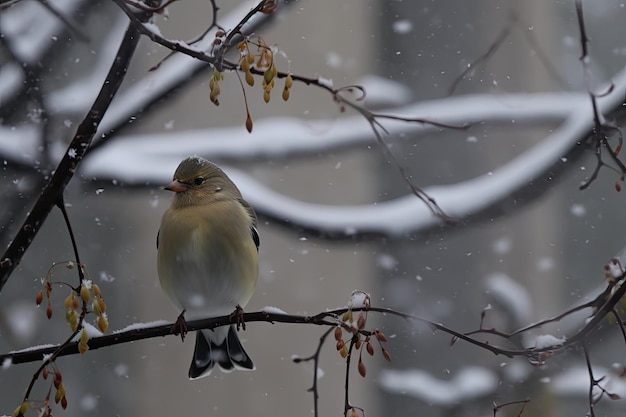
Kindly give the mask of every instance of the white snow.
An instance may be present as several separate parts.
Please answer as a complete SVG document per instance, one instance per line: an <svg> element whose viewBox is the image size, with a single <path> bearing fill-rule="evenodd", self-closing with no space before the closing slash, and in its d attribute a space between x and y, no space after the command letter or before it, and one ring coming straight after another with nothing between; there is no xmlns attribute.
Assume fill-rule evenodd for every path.
<svg viewBox="0 0 626 417"><path fill-rule="evenodd" d="M530 341L530 343L525 347L530 348L542 349L546 348L563 345L566 341L566 337L564 336L560 338L549 334L543 334L535 337L535 339ZM527 339L524 343L528 343Z"/></svg>
<svg viewBox="0 0 626 417"><path fill-rule="evenodd" d="M364 308L369 306L370 299L370 295L364 291L356 290L352 292L350 300L347 306L351 309L356 308Z"/></svg>
<svg viewBox="0 0 626 417"><path fill-rule="evenodd" d="M408 395L419 399L429 404L443 406L457 404L465 401L482 397L494 392L498 386L498 378L496 374L485 368L479 367L465 367L454 373L452 379L446 380L437 378L423 370L383 370L380 375L379 383L382 389L392 393Z"/></svg>
<svg viewBox="0 0 626 417"><path fill-rule="evenodd" d="M262 308L261 311L262 312L269 314L279 314L284 315L288 314L288 313L281 309L277 307L271 306L266 306Z"/></svg>
<svg viewBox="0 0 626 417"><path fill-rule="evenodd" d="M502 255L507 253L511 250L513 246L513 242L510 238L504 237L503 237L494 242L492 246L495 253Z"/></svg>
<svg viewBox="0 0 626 417"><path fill-rule="evenodd" d="M331 89L334 89L333 81L334 80L318 76L317 80L320 85L325 86Z"/></svg>
<svg viewBox="0 0 626 417"><path fill-rule="evenodd" d="M19 350L13 351L8 352L11 353L19 353L32 351L37 350L50 348L55 347L59 346L58 345L52 344L42 344L40 345L36 345L28 347Z"/></svg>
<svg viewBox="0 0 626 417"><path fill-rule="evenodd" d="M413 29L413 24L410 20L406 19L401 19L401 20L394 21L392 25L392 30L397 33L404 34L410 33Z"/></svg>
<svg viewBox="0 0 626 417"><path fill-rule="evenodd" d="M586 213L586 208L581 204L572 204L571 208L570 206L570 211L573 215L577 217L581 217L585 215Z"/></svg>
<svg viewBox="0 0 626 417"><path fill-rule="evenodd" d="M398 262L396 258L389 254L380 254L376 259L376 263L378 267L385 270L390 271L397 267Z"/></svg>
<svg viewBox="0 0 626 417"><path fill-rule="evenodd" d="M170 321L160 320L153 321L144 323L134 323L127 326L121 329L112 332L113 334L136 330L161 326L163 325L170 324Z"/></svg>
<svg viewBox="0 0 626 417"><path fill-rule="evenodd" d="M365 100L365 105L378 107L387 106L391 107L394 106L406 105L412 98L412 94L409 88L405 85L388 78L375 75L367 75L360 78L355 84L364 88L366 93Z"/></svg>

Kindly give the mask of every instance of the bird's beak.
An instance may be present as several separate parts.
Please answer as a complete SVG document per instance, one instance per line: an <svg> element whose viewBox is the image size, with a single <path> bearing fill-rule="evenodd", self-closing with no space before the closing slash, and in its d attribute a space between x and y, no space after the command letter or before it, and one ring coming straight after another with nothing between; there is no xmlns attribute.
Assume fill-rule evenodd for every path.
<svg viewBox="0 0 626 417"><path fill-rule="evenodd" d="M167 190L178 193L186 191L189 187L185 184L184 184L177 180L175 180L163 188Z"/></svg>

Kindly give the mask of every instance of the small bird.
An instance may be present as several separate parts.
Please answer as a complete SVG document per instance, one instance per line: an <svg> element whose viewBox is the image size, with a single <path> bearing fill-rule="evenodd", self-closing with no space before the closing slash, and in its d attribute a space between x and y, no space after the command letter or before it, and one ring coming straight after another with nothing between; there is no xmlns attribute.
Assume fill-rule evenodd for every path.
<svg viewBox="0 0 626 417"><path fill-rule="evenodd" d="M176 306L190 319L213 317L228 314L246 305L252 296L258 277L258 253L259 239L256 214L227 175L216 165L202 158L194 156L184 159L175 171L172 182L163 189L175 192L170 206L164 213L157 238L159 280L164 291ZM226 373L236 369L254 370L253 363L241 344L234 324L210 330L202 330L197 332L193 359L189 370L189 379L195 379L208 376L216 364Z"/></svg>

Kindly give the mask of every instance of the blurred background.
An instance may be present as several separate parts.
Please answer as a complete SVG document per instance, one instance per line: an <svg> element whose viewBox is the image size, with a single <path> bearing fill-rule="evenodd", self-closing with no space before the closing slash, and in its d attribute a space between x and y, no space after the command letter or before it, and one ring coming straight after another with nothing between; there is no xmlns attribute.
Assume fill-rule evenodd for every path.
<svg viewBox="0 0 626 417"><path fill-rule="evenodd" d="M346 305L353 289L370 292L373 305L410 312L464 332L479 328L481 311L490 305L485 325L508 331L563 311L603 284L603 265L624 247L623 196L614 190L615 174L605 169L588 191L577 190L596 163L591 150L574 161L549 184L538 184L495 207L494 215L463 221L454 226L390 237L332 240L287 227L261 216L261 271L257 288L247 312L273 305L293 314L311 314ZM459 74L490 49L505 28L511 33L487 61L459 84L454 95L584 91L578 29L573 2L476 0L472 2L371 0L313 1L299 0L280 4L278 12L254 32L285 53L276 66L300 75L332 79L335 86L369 83L375 75L395 84L368 106L387 106L446 97ZM293 364L291 357L313 354L323 329L298 325L253 323L240 336L257 367L256 372L213 373L209 378L190 382L186 376L193 348L192 337L182 343L175 337L147 340L56 360L65 382L70 409L55 414L95 416L126 415L312 415L312 363ZM492 404L531 399L523 415L566 415L586 413L588 382L582 352L570 351L537 368L522 359L501 358L459 341L450 347L450 337L388 316L369 319L387 334L392 363L386 363L380 354L366 358L367 377L351 376L350 401L370 415L493 416ZM19 158L4 154L0 182L4 202L0 209L0 244L8 245L87 110L61 110L34 105L55 92L73 85L106 64L97 59L115 46L109 32L122 33L125 17L112 2L57 1L91 35L90 43L78 42L64 30L36 43L39 47L27 52L19 40L49 29L40 23L55 19L36 2L23 0L3 11L0 22L3 31L0 78L0 118L4 127L37 125L44 134L36 155L26 152ZM159 183L125 184L122 178L93 178L77 173L64 194L84 263L107 301L111 331L138 322L175 319L179 314L161 292L156 273L156 231L171 196ZM331 205L372 204L410 194L408 186L371 137L370 143L308 154L237 159L205 157L248 173L274 190L300 200ZM540 141L559 124L552 121L519 126L515 121L479 124L466 131L442 129L425 135L407 134L385 137L395 155L418 186L450 184L489 172ZM54 210L0 295L0 353L63 340L69 330L63 319L64 286L53 290L54 319L35 307L35 295L51 263L72 259L71 243L59 212ZM179 154L177 136L187 131L244 126L245 111L238 79L226 72L218 108L209 102L209 70L203 70L124 128L124 135L170 133L172 154ZM269 105L262 102L260 87L246 90L254 123L277 117L298 118L304 126L324 133L345 116L323 90L296 83L286 104L277 88ZM616 0L585 3L585 16L592 41L592 82L606 81L624 65L624 6ZM322 350L319 415L339 415L343 412L345 364L331 342ZM156 17L163 35L172 39L188 39L200 33L212 18L209 2L172 4L168 18ZM0 372L0 413L9 414L18 404L38 363L8 367ZM592 359L601 374L624 356L619 330L610 327L591 342ZM162 48L143 38L122 90L129 88L168 53ZM622 401L603 400L595 412L614 416L625 408ZM19 86L10 82L16 60L27 62ZM54 269L55 280L75 282L75 271ZM49 383L38 381L32 399L44 397ZM219 2L220 14L227 15L239 2ZM570 329L555 326L548 331L560 337ZM519 408L509 407L498 413L517 415ZM20 27L17 18L31 23Z"/></svg>

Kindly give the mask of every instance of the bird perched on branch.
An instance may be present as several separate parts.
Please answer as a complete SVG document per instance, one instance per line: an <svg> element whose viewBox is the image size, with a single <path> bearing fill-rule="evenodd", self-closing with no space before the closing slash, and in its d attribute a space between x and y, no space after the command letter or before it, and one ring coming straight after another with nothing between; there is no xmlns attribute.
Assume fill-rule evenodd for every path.
<svg viewBox="0 0 626 417"><path fill-rule="evenodd" d="M200 157L189 157L181 162L174 174L173 181L164 188L174 193L171 205L163 215L157 240L158 258L158 274L162 288L176 306L190 319L207 318L228 314L246 305L251 297L257 282L259 237L257 231L257 218L255 212L243 198L237 187L218 166ZM215 365L227 372L237 369L254 369L253 363L241 344L235 326L231 325L209 330L202 330L197 332L193 359L189 371L189 378L194 379L208 376Z"/></svg>

